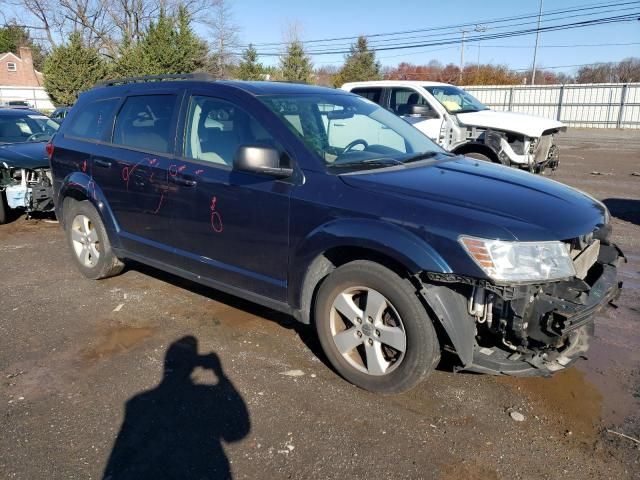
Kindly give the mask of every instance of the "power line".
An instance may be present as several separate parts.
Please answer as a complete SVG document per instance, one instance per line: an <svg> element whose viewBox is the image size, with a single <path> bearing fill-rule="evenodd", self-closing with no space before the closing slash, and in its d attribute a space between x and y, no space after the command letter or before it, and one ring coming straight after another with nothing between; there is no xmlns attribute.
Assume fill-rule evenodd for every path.
<svg viewBox="0 0 640 480"><path fill-rule="evenodd" d="M567 48L590 47L620 46L640 45L640 42L630 42L626 43L611 43L589 44L576 44L554 45L539 45L538 48ZM482 47L495 48L511 48L515 49L522 48L531 48L531 45L489 45L487 44Z"/></svg>
<svg viewBox="0 0 640 480"><path fill-rule="evenodd" d="M418 35L416 36L405 36L401 38L383 38L374 40L367 36L368 45L372 50L376 50L380 45L395 46L401 46L406 45L408 40L419 40L436 37L436 40L441 40L447 38L457 38L460 33L461 29L455 29L448 32L444 32ZM556 18L548 18L542 19L542 23L547 23L575 18L586 17L608 13L624 12L628 12L628 8L613 8L615 9L602 10L595 12L576 14L578 15L567 15ZM501 25L495 25L489 28L493 31L509 28L531 25L537 25L537 18L531 21L515 23L505 23ZM346 50L350 49L351 44L332 44L328 42L313 44L314 49L338 48ZM266 55L272 53L280 54L280 52L272 47L261 50L260 55ZM447 27L439 27L423 31L451 30ZM626 2L632 4L638 4L640 1ZM488 28L484 23L478 22L474 27L481 24ZM547 14L543 13L542 16L557 15L559 14ZM526 17L529 18L534 18L538 15ZM624 4L616 4L617 7ZM492 23L498 22L494 20ZM309 44L309 42L301 42Z"/></svg>
<svg viewBox="0 0 640 480"><path fill-rule="evenodd" d="M538 12L532 12L530 13L496 19L474 21L465 23L419 29L363 35L369 39L381 37L385 37L411 34L415 33L432 32L446 30L458 30L461 28L474 26L478 24L489 25L511 21L537 17ZM549 10L542 15L545 17L555 16L565 13L572 13L591 10L600 10L610 7L619 7L627 5L632 5L640 3L640 1L629 1L625 2L620 2L588 4L578 8L569 8L553 10ZM360 36L345 36L329 38L304 40L301 42L306 45L316 43L324 43L356 39ZM282 46L287 44L287 42L267 42L265 43L254 43L253 47L276 46ZM597 14L602 12L595 12L592 14Z"/></svg>
<svg viewBox="0 0 640 480"><path fill-rule="evenodd" d="M540 29L534 28L525 29L506 32L500 32L467 37L464 41L473 42L506 38L526 35L537 32L565 30L612 23L628 22L637 20L640 16L640 11L621 15L580 21L576 22L545 26L540 27ZM377 51L398 50L437 46L441 46L460 43L460 39L455 38L427 42L396 45L391 45L379 47L371 49ZM347 54L350 50L319 50L307 51L306 53L312 55L328 55ZM258 52L262 56L279 56L281 53L268 53Z"/></svg>

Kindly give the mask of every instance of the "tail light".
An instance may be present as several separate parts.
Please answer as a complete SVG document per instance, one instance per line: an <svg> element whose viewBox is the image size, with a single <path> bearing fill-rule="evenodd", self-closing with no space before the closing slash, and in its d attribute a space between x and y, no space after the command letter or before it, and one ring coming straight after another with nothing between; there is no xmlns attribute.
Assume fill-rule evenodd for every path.
<svg viewBox="0 0 640 480"><path fill-rule="evenodd" d="M54 152L54 147L53 143L49 142L48 144L47 142L45 149L49 159L50 161L52 157Z"/></svg>

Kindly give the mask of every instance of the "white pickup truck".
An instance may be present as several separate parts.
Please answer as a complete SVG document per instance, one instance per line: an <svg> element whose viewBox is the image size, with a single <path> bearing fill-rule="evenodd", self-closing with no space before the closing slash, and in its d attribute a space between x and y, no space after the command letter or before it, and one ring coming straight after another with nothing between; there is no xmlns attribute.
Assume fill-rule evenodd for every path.
<svg viewBox="0 0 640 480"><path fill-rule="evenodd" d="M524 114L491 110L463 89L444 83L421 81L371 81L344 84L341 89L360 95L392 111L406 120L448 151L474 158L527 169L532 172L542 173L546 168L556 169L558 164L558 149L555 143L555 134L567 129L562 123L554 120Z"/></svg>

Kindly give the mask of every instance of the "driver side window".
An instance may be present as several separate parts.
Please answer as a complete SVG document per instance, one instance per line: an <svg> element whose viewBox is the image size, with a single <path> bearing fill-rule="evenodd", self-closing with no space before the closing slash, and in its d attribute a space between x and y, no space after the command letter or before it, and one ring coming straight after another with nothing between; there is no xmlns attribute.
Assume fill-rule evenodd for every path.
<svg viewBox="0 0 640 480"><path fill-rule="evenodd" d="M393 112L400 116L409 115L411 106L416 105L431 107L422 95L410 88L394 88L391 92L391 96L390 107Z"/></svg>
<svg viewBox="0 0 640 480"><path fill-rule="evenodd" d="M187 119L184 143L184 156L190 158L224 166L232 166L237 149L242 145L258 145L274 147L279 149L277 142L264 126L242 109L227 101L212 97L200 96L192 96Z"/></svg>

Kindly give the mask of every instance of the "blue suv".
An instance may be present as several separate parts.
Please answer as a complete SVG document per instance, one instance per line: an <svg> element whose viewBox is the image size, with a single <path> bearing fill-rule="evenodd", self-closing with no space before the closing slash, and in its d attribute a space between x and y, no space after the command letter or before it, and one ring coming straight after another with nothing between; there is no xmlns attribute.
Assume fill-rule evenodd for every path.
<svg viewBox="0 0 640 480"><path fill-rule="evenodd" d="M594 326L594 314L618 294L617 265L623 254L610 240L610 216L605 206L585 193L531 174L447 153L408 123L370 101L344 91L286 83L214 81L202 76L128 78L102 84L82 95L48 147L54 182L54 201L77 266L87 278L99 279L119 274L127 260L141 262L289 314L305 324L313 324L328 360L345 379L363 388L385 394L407 390L432 371L444 349L456 353L456 369L505 375L544 375L568 367L587 350Z"/></svg>

